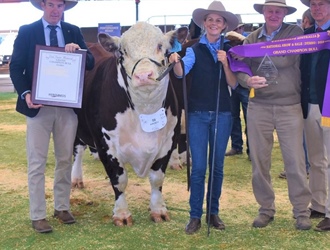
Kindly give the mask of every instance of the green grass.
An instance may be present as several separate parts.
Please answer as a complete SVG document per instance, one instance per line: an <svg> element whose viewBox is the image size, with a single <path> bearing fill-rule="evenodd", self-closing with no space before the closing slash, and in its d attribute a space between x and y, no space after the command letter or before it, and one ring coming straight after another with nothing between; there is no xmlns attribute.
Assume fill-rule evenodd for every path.
<svg viewBox="0 0 330 250"><path fill-rule="evenodd" d="M129 182L127 198L134 221L134 226L120 228L113 225L111 219L114 197L109 181L105 177L105 172L100 162L96 161L86 152L84 159L84 169L86 188L82 190L72 190L72 210L78 222L72 225L64 225L52 218L53 206L52 184L54 161L52 146L50 146L46 177L47 175L47 210L48 218L55 231L50 234L36 234L31 227L28 211L28 202L25 145L25 117L15 112L16 93L0 93L0 208L0 249L75 249L79 250L92 249L295 249L330 249L329 243L330 235L326 233L319 233L312 230L306 231L295 231L292 215L292 208L288 200L286 181L278 178L278 174L284 169L278 143L275 141L272 160L272 180L276 195L276 205L277 211L274 222L264 229L252 229L251 224L258 212L258 206L253 196L251 184L251 165L245 154L226 158L223 191L220 203L220 215L226 225L226 230L220 232L211 229L208 237L204 216L200 233L189 236L184 233L184 228L189 216L189 209L188 202L189 194L186 190L186 171L175 171L168 168L163 191L165 200L171 217L171 221L158 224L151 222L148 211L149 197L149 189L148 179L139 179L129 167ZM313 227L317 224L319 220L313 220Z"/></svg>

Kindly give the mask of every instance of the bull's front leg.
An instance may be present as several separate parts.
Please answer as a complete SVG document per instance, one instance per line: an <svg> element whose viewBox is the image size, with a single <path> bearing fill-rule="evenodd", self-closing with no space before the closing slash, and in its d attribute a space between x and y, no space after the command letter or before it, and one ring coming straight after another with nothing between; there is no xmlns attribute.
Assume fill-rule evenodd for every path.
<svg viewBox="0 0 330 250"><path fill-rule="evenodd" d="M164 221L162 220L169 221L170 219L169 214L168 214L165 202L164 202L162 194L162 188L165 177L165 173L160 169L156 171L152 170L151 169L149 177L151 188L150 209L150 215L152 220L157 223Z"/></svg>
<svg viewBox="0 0 330 250"><path fill-rule="evenodd" d="M113 211L113 221L114 225L119 226L132 226L133 224L133 220L130 212L128 208L128 205L126 200L125 191L127 186L128 180L127 172L124 168L120 167L117 167L119 171L120 172L114 171L118 174L110 174L108 173L115 195L115 205ZM110 171L113 173L115 172Z"/></svg>

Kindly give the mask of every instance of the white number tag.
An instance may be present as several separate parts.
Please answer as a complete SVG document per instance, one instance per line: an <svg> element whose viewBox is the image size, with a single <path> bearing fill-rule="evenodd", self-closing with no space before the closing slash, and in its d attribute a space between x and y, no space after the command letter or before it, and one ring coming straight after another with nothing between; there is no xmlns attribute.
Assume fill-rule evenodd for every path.
<svg viewBox="0 0 330 250"><path fill-rule="evenodd" d="M161 129L165 126L167 122L167 118L165 114L165 110L166 109L162 108L153 114L140 114L139 117L141 126L143 131L148 132L153 132Z"/></svg>

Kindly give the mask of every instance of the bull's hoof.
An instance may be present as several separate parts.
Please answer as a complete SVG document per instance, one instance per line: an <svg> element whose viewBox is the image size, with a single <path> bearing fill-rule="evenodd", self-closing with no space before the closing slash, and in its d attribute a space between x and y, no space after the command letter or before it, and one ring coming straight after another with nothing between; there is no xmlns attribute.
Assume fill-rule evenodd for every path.
<svg viewBox="0 0 330 250"><path fill-rule="evenodd" d="M170 221L170 217L169 217L168 213L161 214L157 213L151 213L150 216L152 221L156 223L160 223L164 221Z"/></svg>
<svg viewBox="0 0 330 250"><path fill-rule="evenodd" d="M170 165L170 168L174 170L182 170L183 168L184 167L180 164L174 164Z"/></svg>
<svg viewBox="0 0 330 250"><path fill-rule="evenodd" d="M124 218L124 219L116 217L113 217L113 222L115 226L123 227L124 226L131 226L133 225L133 221L132 216L127 217L129 218Z"/></svg>
<svg viewBox="0 0 330 250"><path fill-rule="evenodd" d="M79 181L75 182L72 182L71 187L72 189L76 189L76 188L80 189L84 189L84 185L83 181Z"/></svg>

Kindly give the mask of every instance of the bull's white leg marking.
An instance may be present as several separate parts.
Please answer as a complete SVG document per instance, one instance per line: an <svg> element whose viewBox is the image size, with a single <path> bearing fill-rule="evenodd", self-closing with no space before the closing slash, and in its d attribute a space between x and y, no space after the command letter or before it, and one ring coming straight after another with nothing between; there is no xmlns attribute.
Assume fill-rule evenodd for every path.
<svg viewBox="0 0 330 250"><path fill-rule="evenodd" d="M83 168L82 164L83 154L87 146L77 145L75 149L76 151L76 155L75 155L73 164L72 168L71 179L72 187L75 188L75 187L82 188L84 187L83 178Z"/></svg>
<svg viewBox="0 0 330 250"><path fill-rule="evenodd" d="M162 192L161 193L160 189L162 186L164 181L165 175L161 170L155 171L151 170L149 175L149 179L151 186L150 208L150 211L151 219L156 222L160 222L164 220L168 221L170 219L168 215L166 205L163 199Z"/></svg>
<svg viewBox="0 0 330 250"><path fill-rule="evenodd" d="M183 168L181 164L181 160L179 156L178 149L177 147L176 149L174 149L172 153L170 158L169 162L168 166L169 165L171 169L177 170L181 170Z"/></svg>
<svg viewBox="0 0 330 250"><path fill-rule="evenodd" d="M123 174L118 177L118 184L114 186L120 191L123 192L125 192L127 186L128 180L127 172L125 168L123 168ZM121 163L120 165L122 165Z"/></svg>
<svg viewBox="0 0 330 250"><path fill-rule="evenodd" d="M179 153L179 157L181 164L182 164L186 165L187 163L187 152L185 151L183 152L180 154ZM189 161L190 165L192 164L191 159L190 157Z"/></svg>
<svg viewBox="0 0 330 250"><path fill-rule="evenodd" d="M92 152L91 150L90 155L93 156L94 159L96 160L100 160L99 156L97 152Z"/></svg>
<svg viewBox="0 0 330 250"><path fill-rule="evenodd" d="M126 224L128 225L132 225L132 219L131 214L128 208L128 205L126 199L125 192L127 185L128 181L127 172L124 168L124 170L123 174L118 177L118 185L113 186L123 193L116 199L115 204L113 211L113 221L116 226L122 226Z"/></svg>
<svg viewBox="0 0 330 250"><path fill-rule="evenodd" d="M128 209L128 205L126 200L125 193L122 193L118 198L115 203L115 206L113 210L113 221L116 226L124 226L125 224L129 226L132 225L132 217L130 212Z"/></svg>

